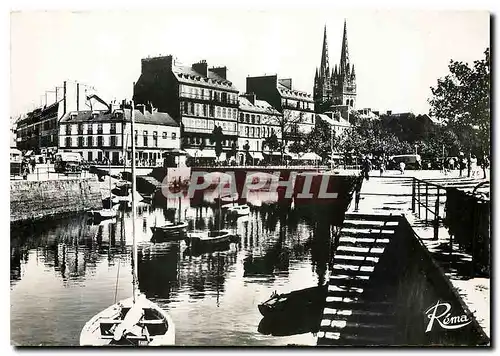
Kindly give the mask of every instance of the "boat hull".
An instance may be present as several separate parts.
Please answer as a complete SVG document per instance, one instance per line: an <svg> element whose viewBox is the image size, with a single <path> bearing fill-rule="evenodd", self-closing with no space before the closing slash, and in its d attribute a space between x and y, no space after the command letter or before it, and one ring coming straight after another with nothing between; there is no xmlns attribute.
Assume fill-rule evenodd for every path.
<svg viewBox="0 0 500 356"><path fill-rule="evenodd" d="M185 233L188 225L185 221L181 224L175 224L163 226L153 227L150 228L153 234L152 240L153 242L166 241L171 241L180 240L185 238Z"/></svg>

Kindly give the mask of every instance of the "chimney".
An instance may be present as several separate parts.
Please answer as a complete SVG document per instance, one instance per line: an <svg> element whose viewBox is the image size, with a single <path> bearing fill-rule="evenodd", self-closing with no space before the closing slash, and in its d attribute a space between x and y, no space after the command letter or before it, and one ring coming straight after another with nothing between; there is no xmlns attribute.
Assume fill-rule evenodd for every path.
<svg viewBox="0 0 500 356"><path fill-rule="evenodd" d="M388 116L392 115L392 110L388 110L387 113Z"/></svg>
<svg viewBox="0 0 500 356"><path fill-rule="evenodd" d="M192 69L204 77L207 77L208 75L208 68L206 60L201 60L201 61L192 65Z"/></svg>
<svg viewBox="0 0 500 356"><path fill-rule="evenodd" d="M227 67L223 66L225 67L214 67L210 69L210 71L216 74L226 80L227 80Z"/></svg>
<svg viewBox="0 0 500 356"><path fill-rule="evenodd" d="M76 111L79 111L80 92L80 85L78 82L76 85Z"/></svg>
<svg viewBox="0 0 500 356"><path fill-rule="evenodd" d="M140 111L143 115L145 115L146 107L144 104L137 104L136 107L136 109Z"/></svg>
<svg viewBox="0 0 500 356"><path fill-rule="evenodd" d="M279 79L278 82L290 90L292 90L292 79L290 78L286 78L288 79Z"/></svg>
<svg viewBox="0 0 500 356"><path fill-rule="evenodd" d="M256 96L255 93L247 93L242 95L244 97L248 100L254 105L255 105Z"/></svg>
<svg viewBox="0 0 500 356"><path fill-rule="evenodd" d="M148 73L146 72L153 73L163 71L168 71L172 69L173 59L172 54L167 56L163 56L150 58L143 58L141 61L141 73Z"/></svg>

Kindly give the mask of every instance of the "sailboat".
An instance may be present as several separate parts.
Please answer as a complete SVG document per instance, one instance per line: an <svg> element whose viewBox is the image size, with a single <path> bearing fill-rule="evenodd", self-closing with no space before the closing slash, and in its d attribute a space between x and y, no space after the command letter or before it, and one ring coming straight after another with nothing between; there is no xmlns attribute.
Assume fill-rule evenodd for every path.
<svg viewBox="0 0 500 356"><path fill-rule="evenodd" d="M167 312L141 294L138 288L138 257L136 239L136 210L134 194L132 195L133 262L132 296L114 304L97 314L88 321L83 328L80 335L80 346L166 346L175 344L175 324ZM132 193L136 187L135 158L135 143L132 139ZM134 105L132 100L131 109L131 132L134 132Z"/></svg>
<svg viewBox="0 0 500 356"><path fill-rule="evenodd" d="M90 216L96 220L103 220L115 218L117 215L117 211L113 206L112 202L113 202L111 175L111 163L109 163L108 178L109 176L109 201L108 208L103 209L99 210L91 210L88 212L89 216Z"/></svg>
<svg viewBox="0 0 500 356"><path fill-rule="evenodd" d="M154 226L150 228L153 233L152 242L158 242L162 240L176 240L184 238L183 234L187 228L188 224L186 221L181 221L181 199L179 196L178 201L179 202L178 209L178 222L173 222L167 221L164 225L160 226Z"/></svg>

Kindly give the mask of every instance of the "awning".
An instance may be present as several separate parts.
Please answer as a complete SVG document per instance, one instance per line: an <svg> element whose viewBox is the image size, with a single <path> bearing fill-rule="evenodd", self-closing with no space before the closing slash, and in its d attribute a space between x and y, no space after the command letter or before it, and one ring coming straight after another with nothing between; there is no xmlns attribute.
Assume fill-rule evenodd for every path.
<svg viewBox="0 0 500 356"><path fill-rule="evenodd" d="M25 156L29 156L33 154L33 152L34 151L30 150L26 152L25 155Z"/></svg>
<svg viewBox="0 0 500 356"><path fill-rule="evenodd" d="M261 152L255 152L251 154L254 159L256 159L263 160L264 158Z"/></svg>
<svg viewBox="0 0 500 356"><path fill-rule="evenodd" d="M210 149L198 150L200 149L185 149L186 152L190 157L195 158L216 158L216 155L214 150Z"/></svg>
<svg viewBox="0 0 500 356"><path fill-rule="evenodd" d="M183 150L175 148L176 149L169 149L164 152L164 153L176 156L185 155L187 155L187 152Z"/></svg>
<svg viewBox="0 0 500 356"><path fill-rule="evenodd" d="M10 151L11 154L20 155L23 153L19 150L15 148L11 148Z"/></svg>
<svg viewBox="0 0 500 356"><path fill-rule="evenodd" d="M218 161L225 161L226 159L226 154L225 152L221 152L220 157L219 155Z"/></svg>
<svg viewBox="0 0 500 356"><path fill-rule="evenodd" d="M299 159L304 160L312 160L316 161L317 160L321 160L322 158L320 156L313 152L307 152L309 153L304 153L306 154L299 155Z"/></svg>

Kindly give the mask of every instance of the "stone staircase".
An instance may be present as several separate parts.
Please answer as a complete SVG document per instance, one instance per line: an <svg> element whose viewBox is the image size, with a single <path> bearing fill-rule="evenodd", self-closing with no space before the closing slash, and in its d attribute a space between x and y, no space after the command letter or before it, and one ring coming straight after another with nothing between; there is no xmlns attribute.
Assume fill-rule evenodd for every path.
<svg viewBox="0 0 500 356"><path fill-rule="evenodd" d="M392 305L390 295L379 296L379 284L373 278L384 252L394 236L399 223L399 216L388 215L347 214L339 238L328 287L328 292L318 335L317 345L347 345L351 346L362 345L394 345L395 326L394 315L391 309Z"/></svg>

